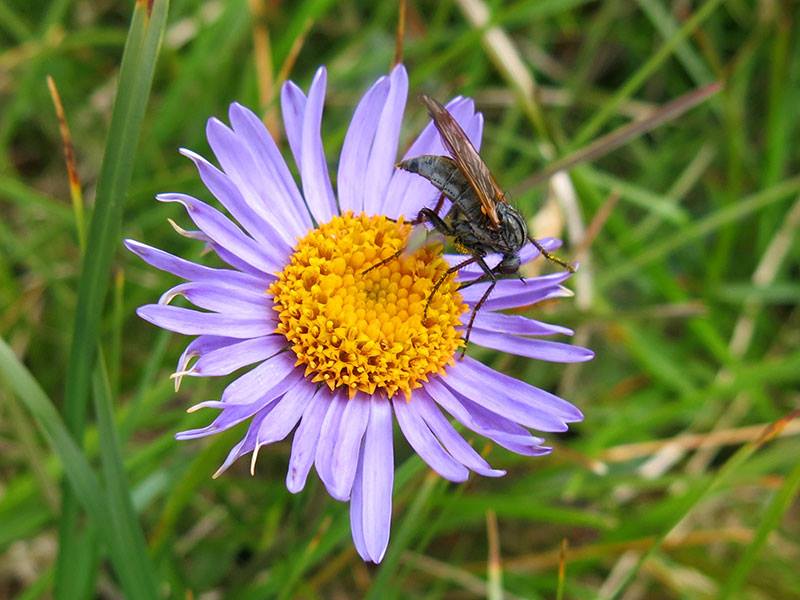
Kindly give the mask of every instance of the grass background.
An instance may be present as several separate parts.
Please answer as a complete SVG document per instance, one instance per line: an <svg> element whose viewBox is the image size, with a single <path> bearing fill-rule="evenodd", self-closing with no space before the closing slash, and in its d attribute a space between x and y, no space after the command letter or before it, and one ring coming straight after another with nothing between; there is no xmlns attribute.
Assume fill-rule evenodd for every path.
<svg viewBox="0 0 800 600"><path fill-rule="evenodd" d="M0 597L349 598L598 598L790 598L800 591L797 494L800 483L800 428L786 416L800 404L800 338L798 126L800 99L800 40L792 1L553 0L409 2L405 48L412 92L473 95L487 118L483 156L540 236L558 234L569 241L564 254L582 260L574 297L528 313L576 328L576 341L596 350L596 360L581 366L552 365L471 349L498 369L564 395L585 411L585 421L559 437L552 457L524 459L473 440L508 477L453 486L432 475L402 442L396 448L395 508L389 553L378 568L362 564L351 546L346 506L330 499L313 476L303 494L292 496L283 487L289 444L262 451L255 478L243 460L217 481L209 478L243 430L196 442L176 443L174 432L207 422L208 415L183 412L192 403L217 396L225 382L191 380L176 394L168 377L187 339L158 331L135 317L134 307L153 300L175 280L148 268L121 248L121 234L196 259L198 246L174 234L165 219L187 223L179 208L154 202L155 192L180 191L208 198L192 166L175 151L182 145L208 155L204 122L236 100L262 111L270 125L278 121L273 95L285 74L305 88L319 63L329 67L329 88L323 130L329 158L336 155L358 96L391 64L398 10L395 2L230 0L154 2L149 17L146 2L11 0L0 9ZM680 118L547 186L526 184L527 177L552 160L694 88L719 79L724 91ZM87 222L87 259L84 263L47 75L56 81L72 133ZM422 108L410 100L404 140L425 122ZM94 368L97 340L104 358Z"/></svg>

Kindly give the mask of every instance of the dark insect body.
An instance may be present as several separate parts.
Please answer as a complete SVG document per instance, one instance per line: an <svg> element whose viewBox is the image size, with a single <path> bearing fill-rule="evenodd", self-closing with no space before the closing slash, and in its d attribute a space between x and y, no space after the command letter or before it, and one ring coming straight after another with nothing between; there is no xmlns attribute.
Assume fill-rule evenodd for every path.
<svg viewBox="0 0 800 600"><path fill-rule="evenodd" d="M573 267L549 253L529 234L526 222L519 212L510 205L485 164L463 130L445 107L430 97L422 95L421 99L427 108L450 156L425 155L402 161L397 167L422 176L442 192L435 208L422 208L414 222L429 222L437 231L451 238L459 249L470 255L468 259L452 267L435 282L426 302L425 315L431 299L448 276L473 263L478 263L484 275L460 285L459 289L481 282L492 281L474 308L467 326L462 357L466 348L476 314L487 300L496 284L498 275L519 275L520 251L527 241L531 241L542 255L572 271ZM490 268L483 258L491 253L499 253L502 257L497 265ZM445 197L452 201L452 207L444 220L439 214ZM399 256L401 251L367 270L373 269Z"/></svg>

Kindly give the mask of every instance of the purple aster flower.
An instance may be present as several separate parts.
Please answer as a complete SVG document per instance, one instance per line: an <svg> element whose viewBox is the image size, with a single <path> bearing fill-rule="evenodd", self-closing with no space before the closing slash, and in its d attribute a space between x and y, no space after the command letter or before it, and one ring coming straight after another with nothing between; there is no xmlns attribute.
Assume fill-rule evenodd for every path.
<svg viewBox="0 0 800 600"><path fill-rule="evenodd" d="M213 118L208 121L207 136L221 170L190 150L181 150L196 166L203 182L230 216L195 198L181 193L159 194L158 200L183 204L198 231L178 231L207 244L230 268L214 268L190 262L136 241L126 240L127 247L150 265L186 280L166 292L158 303L140 307L138 315L157 326L195 337L180 357L175 376L224 376L254 364L226 387L220 399L195 405L220 411L208 426L176 434L181 441L215 434L248 420L247 434L234 446L215 477L243 455L252 454L251 470L260 448L294 433L286 483L292 494L302 490L312 465L332 497L350 503L351 530L356 549L365 561L381 562L389 540L394 469L393 413L408 443L431 468L450 481L466 481L470 470L490 478L505 474L491 467L459 434L450 419L516 453L537 457L551 451L529 429L556 433L583 417L577 408L554 395L496 371L471 358L457 359L466 319L488 284L477 284L458 292L459 281L473 279L482 273L472 264L442 285L423 316L426 301L437 278L464 257L442 254L441 247L429 244L365 273L366 269L403 248L412 228L406 219L437 200L438 193L426 179L394 168L409 83L403 65L373 84L357 105L339 157L336 193L331 183L320 134L327 71L319 68L307 95L291 81L283 86L281 99L286 135L301 179L299 187L260 118L237 103L229 108L230 127ZM474 344L531 358L559 362L587 361L591 351L541 337L572 332L566 328L500 312L570 294L561 284L570 273L557 273L534 278L501 280L475 320L471 340ZM476 146L480 144L483 120L470 99L456 97L446 105ZM447 154L431 122L404 155ZM184 296L200 311L169 305L176 296ZM521 251L525 263L539 254L530 244ZM557 249L558 240L544 239L544 248ZM486 257L492 266L500 257Z"/></svg>

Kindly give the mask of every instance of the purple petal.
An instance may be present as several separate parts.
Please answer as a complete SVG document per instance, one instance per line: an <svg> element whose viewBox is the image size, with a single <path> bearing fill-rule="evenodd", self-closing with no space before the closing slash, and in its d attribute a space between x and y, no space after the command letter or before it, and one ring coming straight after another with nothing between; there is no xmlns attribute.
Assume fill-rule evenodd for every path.
<svg viewBox="0 0 800 600"><path fill-rule="evenodd" d="M220 281L195 281L177 285L166 292L161 296L158 303L167 306L176 296L182 296L200 308L217 312L236 314L240 316L247 316L256 317L268 314L272 311L272 298L264 292L259 293Z"/></svg>
<svg viewBox="0 0 800 600"><path fill-rule="evenodd" d="M460 378L474 383L482 382L484 386L496 387L516 403L523 405L532 411L544 411L558 416L566 422L582 421L583 415L574 405L550 393L530 385L522 381L499 372L470 357L464 357L452 371ZM465 394L469 398L480 402L480 395L476 398ZM512 416L501 411L492 411L507 416ZM482 404L491 410L490 405Z"/></svg>
<svg viewBox="0 0 800 600"><path fill-rule="evenodd" d="M392 402L399 425L408 442L421 458L434 470L443 477L451 481L458 482L466 481L469 476L468 470L445 451L437 439L431 432L418 412L416 404L416 397L412 396L411 400L407 402L404 398L396 399Z"/></svg>
<svg viewBox="0 0 800 600"><path fill-rule="evenodd" d="M270 280L266 277L257 277L253 275L227 269L219 269L207 267L177 257L164 251L127 238L124 243L127 248L149 264L158 269L172 274L187 280L215 280L225 282L258 292L262 292L269 286Z"/></svg>
<svg viewBox="0 0 800 600"><path fill-rule="evenodd" d="M245 366L271 358L286 347L287 343L286 338L281 335L269 335L267 336L250 339L209 352L200 357L190 370L185 374L195 376L216 376L227 375Z"/></svg>
<svg viewBox="0 0 800 600"><path fill-rule="evenodd" d="M567 363L588 361L594 357L594 353L586 348L553 341L525 338L503 333L489 332L473 329L469 340L478 345L517 355L546 361Z"/></svg>
<svg viewBox="0 0 800 600"><path fill-rule="evenodd" d="M265 204L269 207L269 212L275 214L279 222L292 234L297 237L303 236L312 226L310 217L295 181L275 142L263 123L252 111L237 103L232 103L229 110L229 116L235 132L240 135L249 148L254 159L259 166L258 170L259 176L257 187L262 196L270 201Z"/></svg>
<svg viewBox="0 0 800 600"><path fill-rule="evenodd" d="M236 135L218 120L211 118L207 125L207 135L209 142L225 172L220 171L199 155L186 149L181 149L181 153L193 161L205 185L234 218L240 223L249 234L264 246L271 247L284 254L288 254L294 241L270 216L265 209L265 203L253 190L250 183L255 175L254 165L248 164L249 152L239 141Z"/></svg>
<svg viewBox="0 0 800 600"><path fill-rule="evenodd" d="M255 414L244 437L232 448L223 463L214 474L213 477L216 478L226 471L238 458L254 450L256 443L256 439L260 426L264 420L274 409L278 403L273 402Z"/></svg>
<svg viewBox="0 0 800 600"><path fill-rule="evenodd" d="M383 559L389 539L392 507L392 494L394 470L393 450L392 413L389 401L383 396L371 396L370 401L370 417L364 439L363 453L364 458L362 478L362 521L364 544L370 559L377 564Z"/></svg>
<svg viewBox="0 0 800 600"><path fill-rule="evenodd" d="M285 134L296 163L299 169L301 163L302 151L302 142L303 120L307 101L305 95L299 87L291 81L284 82L281 92L281 105Z"/></svg>
<svg viewBox="0 0 800 600"><path fill-rule="evenodd" d="M474 411L465 403L469 402L445 386L437 379L431 379L425 387L428 397L437 403L455 418L461 424L475 432L504 446L501 441L530 446L536 446L542 443L544 439L532 436L527 429L501 416L486 410Z"/></svg>
<svg viewBox="0 0 800 600"><path fill-rule="evenodd" d="M543 438L534 437L523 427L514 422L488 410L467 398L458 396L457 401L461 408L468 413L471 421L478 424L482 429L487 430L486 437L503 447L518 454L528 456L541 456L549 453L551 449L540 445L544 443Z"/></svg>
<svg viewBox="0 0 800 600"><path fill-rule="evenodd" d="M248 403L233 404L217 401L209 401L196 405L193 409L205 407L221 409L221 413L207 427L184 431L176 434L175 438L179 440L195 439L224 431L251 417L264 408L270 405L302 380L302 370L297 370L294 375L287 377L283 380L273 384L271 388L263 389L256 400Z"/></svg>
<svg viewBox="0 0 800 600"><path fill-rule="evenodd" d="M504 416L526 427L530 427L541 431L554 432L566 431L568 428L563 418L546 409L532 408L509 396L509 390L501 388L502 383L491 376L479 378L476 371L465 367L466 357L454 367L449 369L443 380L448 387L493 412Z"/></svg>
<svg viewBox="0 0 800 600"><path fill-rule="evenodd" d="M321 122L325 97L326 81L326 71L324 67L319 67L310 88L303 119L301 161L299 166L303 187L303 193L309 209L318 224L327 223L338 211L327 167L321 135Z"/></svg>
<svg viewBox="0 0 800 600"><path fill-rule="evenodd" d="M468 468L481 475L491 477L499 477L505 475L505 471L492 469L490 465L471 447L442 414L433 401L427 395L421 394L413 399L419 414L432 432L455 460Z"/></svg>
<svg viewBox="0 0 800 600"><path fill-rule="evenodd" d="M353 398L348 400L339 424L339 428L330 463L330 467L332 478L332 488L331 495L338 500L346 501L350 496L354 480L363 438L369 418L370 408L368 397L363 394L358 394Z"/></svg>
<svg viewBox="0 0 800 600"><path fill-rule="evenodd" d="M188 335L199 335L204 334L240 338L249 338L267 335L273 333L274 325L265 315L258 318L233 316L216 313L199 312L194 310L177 307L151 304L139 307L136 312L141 318L164 329Z"/></svg>
<svg viewBox="0 0 800 600"><path fill-rule="evenodd" d="M256 445L260 446L276 442L284 439L298 423L309 404L314 400L317 390L314 386L302 382L289 390L279 401L270 415L270 418L264 421L258 431Z"/></svg>
<svg viewBox="0 0 800 600"><path fill-rule="evenodd" d="M326 389L320 389L304 411L300 424L294 435L286 482L287 489L292 493L297 493L303 489L309 472L314 460L316 449L321 427L327 411L333 397ZM304 385L312 386L307 381Z"/></svg>
<svg viewBox="0 0 800 600"><path fill-rule="evenodd" d="M317 442L315 461L315 468L320 478L328 491L334 498L345 501L348 497L340 498L334 495L336 491L335 480L332 466L332 457L337 438L340 433L340 425L342 417L348 402L346 394L338 390L333 393L333 399L324 418Z"/></svg>
<svg viewBox="0 0 800 600"><path fill-rule="evenodd" d="M548 335L559 334L572 335L573 331L567 328L538 321L519 315L510 315L481 310L475 317L473 325L473 332L479 330L520 335ZM461 319L466 323L469 318L469 313L465 313Z"/></svg>
<svg viewBox="0 0 800 600"><path fill-rule="evenodd" d="M236 205L240 213L249 213L248 224L231 211L252 237L266 245L284 246L283 251L288 253L296 241L296 236L290 232L285 219L276 218L275 205L275 197L266 195L267 190L277 188L276 183L261 168L261 164L253 155L243 139L217 119L212 117L207 123L207 138L225 174L216 172L216 188L228 198L236 198ZM301 229L298 235L302 235L306 232ZM215 191L206 183L210 190Z"/></svg>
<svg viewBox="0 0 800 600"><path fill-rule="evenodd" d="M521 280L517 278L499 279L493 289L490 299L504 298L510 296L530 295L531 292L539 292L543 290L548 290L557 286L570 277L570 272L558 272ZM465 302L475 303L479 300L490 285L490 281L484 281L462 289L460 293Z"/></svg>
<svg viewBox="0 0 800 600"><path fill-rule="evenodd" d="M362 492L363 484L364 443L362 437L362 442L361 449L358 455L356 476L353 484L350 501L350 508L349 512L351 527L352 538L357 551L361 558L365 561L371 561L365 544L363 530L363 496Z"/></svg>
<svg viewBox="0 0 800 600"><path fill-rule="evenodd" d="M185 371L190 361L207 353L238 343L239 339L221 336L201 335L190 342L184 350L179 359L177 364L176 371L179 372Z"/></svg>
<svg viewBox="0 0 800 600"><path fill-rule="evenodd" d="M345 138L340 155L337 183L339 203L342 211L351 210L358 213L364 210L364 177L380 115L387 98L390 83L387 77L381 77L364 95L356 108Z"/></svg>
<svg viewBox="0 0 800 600"><path fill-rule="evenodd" d="M160 201L167 202L178 202L185 207L189 216L198 227L212 239L226 249L256 268L265 273L281 271L286 254L279 251L273 256L268 255L261 246L243 232L220 212L215 209L191 196L184 194L170 193L172 194L160 194L155 197Z"/></svg>
<svg viewBox="0 0 800 600"><path fill-rule="evenodd" d="M554 298L569 297L573 295L571 291L559 285L548 285L548 282L540 282L532 284L529 288L520 290L510 286L501 286L499 280L497 285L483 305L482 310L493 311L525 307ZM464 293L473 288L468 288L462 291L462 298L471 306L475 306L483 294L485 288L477 290L482 293L477 297L474 292L469 292L469 299L464 298Z"/></svg>
<svg viewBox="0 0 800 600"><path fill-rule="evenodd" d="M378 124L374 143L369 157L364 184L365 193L364 208L367 213L372 213L380 211L386 199L386 191L395 168L398 144L403 115L408 92L408 77L404 66L400 64L395 67L390 76L391 87Z"/></svg>
<svg viewBox="0 0 800 600"><path fill-rule="evenodd" d="M226 404L247 404L260 397L268 390L275 396L283 394L302 377L303 370L295 367L295 354L289 351L277 354L235 380L226 387L222 396L222 402Z"/></svg>

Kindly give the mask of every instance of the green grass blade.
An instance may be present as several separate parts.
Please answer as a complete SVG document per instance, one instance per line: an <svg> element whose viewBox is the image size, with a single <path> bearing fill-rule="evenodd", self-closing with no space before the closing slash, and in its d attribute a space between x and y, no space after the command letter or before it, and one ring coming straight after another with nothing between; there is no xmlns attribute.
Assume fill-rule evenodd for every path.
<svg viewBox="0 0 800 600"><path fill-rule="evenodd" d="M150 599L158 597L153 579L142 566L147 556L134 556L141 551L141 544L136 545L136 533L132 533L134 521L125 514L116 514L118 508L113 501L127 491L127 487L121 490L111 490L107 496L87 460L50 400L31 374L18 359L10 347L0 337L0 375L18 396L44 432L52 448L61 461L65 475L74 492L74 496L95 524L97 533L106 540L111 560L127 597L132 598ZM111 472L113 465L107 469L106 476L111 484L119 485L122 477ZM75 580L86 579L86 573L77 573ZM109 417L101 410L101 418ZM109 450L108 444L104 444L103 450ZM104 428L108 428L108 423L103 423ZM76 566L73 560L72 567Z"/></svg>
<svg viewBox="0 0 800 600"><path fill-rule="evenodd" d="M113 417L113 403L111 389L104 358L101 354L93 379L93 395L100 441L100 454L106 488L106 503L124 554L118 558L125 563L128 576L123 581L127 581L126 589L128 597L150 598L156 593L157 583L154 569L149 557L147 544L134 509L125 470L118 436Z"/></svg>
<svg viewBox="0 0 800 600"><path fill-rule="evenodd" d="M741 597L740 590L757 557L765 544L770 533L777 528L786 512L792 504L800 489L800 462L797 462L780 489L773 497L766 510L753 540L735 566L731 569L729 578L719 597L724 598L736 598Z"/></svg>
<svg viewBox="0 0 800 600"><path fill-rule="evenodd" d="M95 204L79 286L74 331L67 372L64 410L66 423L76 439L80 439L84 426L90 375L94 358L103 306L107 290L112 259L119 243L123 204L131 178L133 165L132 154L137 145L158 54L166 23L168 0L157 0L152 3L137 1L123 57L118 87L98 185ZM65 491L55 589L66 597L71 595L70 583L72 579L74 554L80 551L79 535L75 527L77 508L68 487Z"/></svg>
<svg viewBox="0 0 800 600"><path fill-rule="evenodd" d="M639 254L611 269L597 282L604 288L632 274L638 269L660 259L681 246L721 228L725 225L744 218L777 202L784 200L791 195L800 192L800 176L784 181L777 185L749 196L733 205L727 206L697 221L674 234L654 244Z"/></svg>
<svg viewBox="0 0 800 600"><path fill-rule="evenodd" d="M713 14L713 13L722 0L707 0L684 25L671 36L626 82L578 133L570 145L570 150L579 147L594 137L606 122L616 114L619 107L625 100L632 96L663 63L697 27Z"/></svg>

